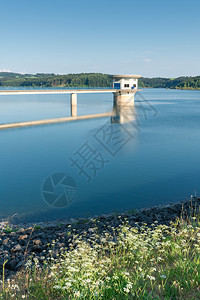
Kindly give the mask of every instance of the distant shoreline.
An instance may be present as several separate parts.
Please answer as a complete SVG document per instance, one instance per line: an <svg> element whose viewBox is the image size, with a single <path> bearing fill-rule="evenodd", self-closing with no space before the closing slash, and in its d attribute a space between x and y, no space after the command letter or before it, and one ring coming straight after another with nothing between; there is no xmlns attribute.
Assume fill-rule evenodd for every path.
<svg viewBox="0 0 200 300"><path fill-rule="evenodd" d="M33 222L17 223L8 221L5 219L0 222L0 229L4 227L8 226L13 229L20 228L28 228L36 226L43 228L61 226L58 224L62 224L62 226L76 223L86 223L94 220L95 219L103 219L108 220L115 219L115 216L120 216L126 218L131 218L132 221L137 222L144 222L148 224L152 224L155 220L162 224L168 224L172 221L174 221L179 218L182 212L186 212L186 217L191 207L195 208L200 211L200 197L191 197L193 198L180 201L176 202L162 205L153 206L145 208L128 210L120 213L114 213L104 214L92 217L87 218L83 217L60 220Z"/></svg>
<svg viewBox="0 0 200 300"><path fill-rule="evenodd" d="M13 89L21 90L30 89L42 89L40 90L47 89L63 89L61 90L70 89L97 89L95 88L102 89L112 89L112 87L96 87L78 86L74 86L70 87L66 86L48 86L50 87L44 86L7 86L0 86L0 91L2 87L4 89L2 90ZM173 87L167 88L169 87L142 87L140 86L137 88L142 89L162 89L177 90L181 90L196 91L200 91L200 88L184 87L183 88Z"/></svg>
<svg viewBox="0 0 200 300"><path fill-rule="evenodd" d="M62 75L50 73L50 74L43 73L31 74L24 74L8 72L0 72L0 87L18 87L25 88L23 87L31 88L38 87L52 88L50 87L69 88L81 87L90 88L94 87L99 88L105 88L112 87L113 75L109 74L97 73L88 73L68 74ZM148 78L143 77L139 78L139 86L142 88L167 88L172 89L195 90L200 90L200 76L191 77L187 76L183 76L176 78L164 78L160 77Z"/></svg>
<svg viewBox="0 0 200 300"><path fill-rule="evenodd" d="M200 89L200 88L191 88L193 87L189 88L191 87L186 88L182 87L184 88L171 88L169 89L178 90L188 90L199 91Z"/></svg>

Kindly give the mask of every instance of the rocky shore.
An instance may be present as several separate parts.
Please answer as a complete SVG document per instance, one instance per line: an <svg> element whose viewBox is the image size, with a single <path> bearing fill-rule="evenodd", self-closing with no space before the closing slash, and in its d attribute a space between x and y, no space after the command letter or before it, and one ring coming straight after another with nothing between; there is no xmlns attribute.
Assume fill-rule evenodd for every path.
<svg viewBox="0 0 200 300"><path fill-rule="evenodd" d="M3 265L5 262L5 275L6 277L10 276L25 266L28 257L37 258L40 265L42 265L43 261L51 257L56 255L65 249L70 247L74 234L79 235L84 235L84 237L89 239L93 233L93 227L97 228L98 235L108 232L112 233L112 230L127 221L128 221L131 226L136 226L138 227L145 223L149 226L153 223L169 225L171 221L174 221L181 216L184 218L199 213L200 197L196 197L191 199L176 203L171 203L167 205L153 207L116 214L103 215L92 218L84 219L72 219L63 221L49 222L42 222L35 224L23 224L17 225L2 221L0 224L0 276L2 276L3 269ZM53 248L53 252L48 251Z"/></svg>

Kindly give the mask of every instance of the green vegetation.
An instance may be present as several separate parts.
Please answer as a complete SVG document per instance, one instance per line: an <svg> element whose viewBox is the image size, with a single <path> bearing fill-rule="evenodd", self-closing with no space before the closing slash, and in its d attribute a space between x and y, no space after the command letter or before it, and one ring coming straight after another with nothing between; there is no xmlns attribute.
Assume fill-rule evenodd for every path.
<svg viewBox="0 0 200 300"><path fill-rule="evenodd" d="M0 86L5 87L112 87L112 76L108 74L94 73L88 73L72 74L62 75L50 74L38 73L34 75L30 74L23 74L4 72L0 72ZM190 77L168 78L159 78L161 77L154 78L139 78L139 86L142 88L161 88L184 89L200 89L200 75L195 77Z"/></svg>
<svg viewBox="0 0 200 300"><path fill-rule="evenodd" d="M75 223L78 224L85 224L89 222L91 220L87 219L80 219Z"/></svg>
<svg viewBox="0 0 200 300"><path fill-rule="evenodd" d="M117 228L111 228L113 233L111 234L106 231L99 236L97 225L90 229L91 234L90 238L73 234L69 250L65 250L61 255L57 255L50 249L51 257L48 261L43 260L43 267L41 267L39 260L34 257L27 262L25 271L22 271L16 275L14 279L2 280L0 295L1 299L200 299L200 223L198 218L194 217L187 221L180 220L170 226L159 225L155 222L149 229L145 224L141 227L131 227L127 222ZM54 244L57 242L55 240L52 245L52 249Z"/></svg>
<svg viewBox="0 0 200 300"><path fill-rule="evenodd" d="M139 84L141 87L154 88L162 88L181 89L200 89L200 76L196 76L198 77L189 77L169 78L143 78L139 79Z"/></svg>
<svg viewBox="0 0 200 300"><path fill-rule="evenodd" d="M42 228L40 227L42 226L36 225L34 226L34 230L38 230Z"/></svg>
<svg viewBox="0 0 200 300"><path fill-rule="evenodd" d="M143 78L139 79L139 84L141 87L154 88L174 88L178 87L178 85L186 80L187 77L180 77L175 79L165 78L161 78L157 77L159 78Z"/></svg>
<svg viewBox="0 0 200 300"><path fill-rule="evenodd" d="M200 89L200 76L195 76L197 77L190 77L185 80L181 82L180 83L177 87L177 88L186 89Z"/></svg>
<svg viewBox="0 0 200 300"><path fill-rule="evenodd" d="M112 85L112 78L110 75L98 73L89 73L73 74L63 75L47 74L39 73L35 75L27 74L21 75L23 74L9 73L0 73L0 86L5 87L108 87Z"/></svg>

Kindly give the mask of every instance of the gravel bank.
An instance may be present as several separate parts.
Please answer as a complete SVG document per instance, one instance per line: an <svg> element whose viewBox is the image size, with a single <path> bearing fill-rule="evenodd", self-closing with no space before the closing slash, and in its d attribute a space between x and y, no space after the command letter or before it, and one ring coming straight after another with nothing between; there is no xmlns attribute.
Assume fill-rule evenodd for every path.
<svg viewBox="0 0 200 300"><path fill-rule="evenodd" d="M195 211L199 213L200 197L189 200L185 200L184 202L173 203L163 206L158 206L116 214L102 215L94 218L82 219L74 219L51 222L42 222L35 224L10 224L4 220L0 224L0 276L2 276L3 266L3 262L8 261L5 265L5 273L6 277L10 276L22 268L30 255L38 258L40 265L42 261L50 256L49 250L54 242L54 246L53 255L57 255L61 251L69 247L74 234L83 235L87 238L90 238L93 233L92 228L96 227L99 235L108 232L112 233L112 227L116 228L127 220L131 226L139 226L145 223L149 226L156 221L159 224L169 225L171 221L174 221L182 215L185 218Z"/></svg>

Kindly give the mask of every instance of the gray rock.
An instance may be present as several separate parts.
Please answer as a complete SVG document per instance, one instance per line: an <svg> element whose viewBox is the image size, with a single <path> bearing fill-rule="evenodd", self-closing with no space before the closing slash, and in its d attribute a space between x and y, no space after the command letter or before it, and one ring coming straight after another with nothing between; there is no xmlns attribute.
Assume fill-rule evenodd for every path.
<svg viewBox="0 0 200 300"><path fill-rule="evenodd" d="M6 239L1 243L4 245L5 245L11 240L8 238Z"/></svg>
<svg viewBox="0 0 200 300"><path fill-rule="evenodd" d="M19 233L18 234L24 233L25 229L23 228L21 228L15 232Z"/></svg>
<svg viewBox="0 0 200 300"><path fill-rule="evenodd" d="M36 240L37 239L33 240L33 245L36 246L42 245L42 244L41 240L38 239Z"/></svg>
<svg viewBox="0 0 200 300"><path fill-rule="evenodd" d="M25 235L21 235L18 239L19 241L24 240L28 238L28 235L26 233Z"/></svg>
<svg viewBox="0 0 200 300"><path fill-rule="evenodd" d="M12 236L16 236L16 232L11 232L10 235Z"/></svg>
<svg viewBox="0 0 200 300"><path fill-rule="evenodd" d="M18 244L14 246L11 250L12 253L14 253L22 250L22 247Z"/></svg>

